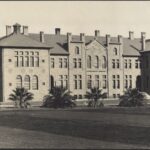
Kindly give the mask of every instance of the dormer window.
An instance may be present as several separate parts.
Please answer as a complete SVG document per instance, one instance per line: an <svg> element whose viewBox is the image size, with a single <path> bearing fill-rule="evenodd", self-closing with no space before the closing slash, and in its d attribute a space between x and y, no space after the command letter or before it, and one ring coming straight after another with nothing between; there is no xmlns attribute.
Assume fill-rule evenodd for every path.
<svg viewBox="0 0 150 150"><path fill-rule="evenodd" d="M81 53L79 51L79 47L77 45L75 48L75 54L79 55L77 54Z"/></svg>

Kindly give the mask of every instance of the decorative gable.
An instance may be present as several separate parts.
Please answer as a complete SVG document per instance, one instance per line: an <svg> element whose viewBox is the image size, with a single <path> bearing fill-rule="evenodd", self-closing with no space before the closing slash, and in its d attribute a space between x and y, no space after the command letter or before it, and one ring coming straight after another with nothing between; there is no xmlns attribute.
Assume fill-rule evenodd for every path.
<svg viewBox="0 0 150 150"><path fill-rule="evenodd" d="M87 50L91 50L100 51L102 52L105 51L105 47L100 43L96 40L94 40L90 42L86 47Z"/></svg>

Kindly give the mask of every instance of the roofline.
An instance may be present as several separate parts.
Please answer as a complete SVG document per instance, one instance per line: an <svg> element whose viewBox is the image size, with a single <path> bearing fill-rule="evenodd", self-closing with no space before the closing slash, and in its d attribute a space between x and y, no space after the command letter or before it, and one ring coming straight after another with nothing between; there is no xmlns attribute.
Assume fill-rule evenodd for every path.
<svg viewBox="0 0 150 150"><path fill-rule="evenodd" d="M140 57L140 55L124 55L124 54L121 56L126 57Z"/></svg>
<svg viewBox="0 0 150 150"><path fill-rule="evenodd" d="M51 49L51 47L37 47L23 46L0 46L2 48L26 48L33 49L31 48L38 49Z"/></svg>
<svg viewBox="0 0 150 150"><path fill-rule="evenodd" d="M64 54L58 53L60 54L56 53L50 53L50 55L69 55L69 53Z"/></svg>
<svg viewBox="0 0 150 150"><path fill-rule="evenodd" d="M145 50L147 51L142 51L139 53L146 53L150 52L150 50Z"/></svg>

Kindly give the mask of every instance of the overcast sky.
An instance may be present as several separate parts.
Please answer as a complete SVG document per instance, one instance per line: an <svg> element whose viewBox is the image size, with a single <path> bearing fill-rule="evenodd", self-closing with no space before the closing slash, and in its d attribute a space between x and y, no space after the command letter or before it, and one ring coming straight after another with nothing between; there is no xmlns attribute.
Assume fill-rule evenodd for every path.
<svg viewBox="0 0 150 150"><path fill-rule="evenodd" d="M109 1L111 2L105 1L76 1L72 2L66 1L33 1L32 2L26 1L18 2L10 1L8 2L0 1L0 34L3 35L5 34L5 25L12 25L17 22L23 25L29 25L29 32L38 33L43 30L46 33L54 33L54 29L57 27L60 27L63 34L65 34L68 32L72 32L72 34L78 34L82 32L88 35L93 35L96 29L100 30L101 35L109 34L112 36L116 36L119 34L124 36L128 36L129 30L134 31L136 37L140 37L140 33L144 31L147 33L147 37L150 38L150 2L146 1L142 2L143 1L130 1L132 2L126 1L122 2L116 1Z"/></svg>

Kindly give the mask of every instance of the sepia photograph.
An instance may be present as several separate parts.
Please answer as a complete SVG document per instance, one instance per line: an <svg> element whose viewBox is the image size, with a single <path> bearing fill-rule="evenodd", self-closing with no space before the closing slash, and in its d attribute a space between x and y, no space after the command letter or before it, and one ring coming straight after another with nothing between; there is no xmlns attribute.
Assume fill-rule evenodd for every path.
<svg viewBox="0 0 150 150"><path fill-rule="evenodd" d="M150 1L0 1L0 149L95 149L150 149L150 82Z"/></svg>

